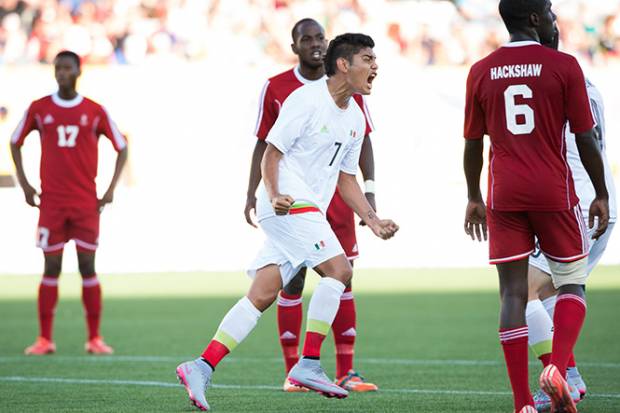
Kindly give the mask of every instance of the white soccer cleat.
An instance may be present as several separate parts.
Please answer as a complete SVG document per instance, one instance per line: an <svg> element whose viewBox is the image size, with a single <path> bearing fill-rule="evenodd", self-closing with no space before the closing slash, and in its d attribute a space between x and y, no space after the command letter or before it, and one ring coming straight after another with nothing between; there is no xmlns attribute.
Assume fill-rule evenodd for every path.
<svg viewBox="0 0 620 413"><path fill-rule="evenodd" d="M213 371L209 365L200 359L198 359L180 364L176 369L177 376L181 384L183 384L189 396L190 400L194 406L203 411L209 410L209 405L205 397L206 390L210 383Z"/></svg>
<svg viewBox="0 0 620 413"><path fill-rule="evenodd" d="M578 367L569 367L567 370L567 381L570 386L576 389L579 393L579 398L582 399L586 396L587 391L587 387L584 381L577 368Z"/></svg>
<svg viewBox="0 0 620 413"><path fill-rule="evenodd" d="M292 384L304 387L317 392L328 398L334 397L339 398L344 398L348 396L348 392L344 389L332 382L327 376L321 366L319 360L302 358L289 372L288 379Z"/></svg>

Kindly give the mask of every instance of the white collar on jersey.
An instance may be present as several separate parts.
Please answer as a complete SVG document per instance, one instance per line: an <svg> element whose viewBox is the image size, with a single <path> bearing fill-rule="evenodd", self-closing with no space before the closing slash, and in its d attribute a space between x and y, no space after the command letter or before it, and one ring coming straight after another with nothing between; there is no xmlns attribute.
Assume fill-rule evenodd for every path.
<svg viewBox="0 0 620 413"><path fill-rule="evenodd" d="M526 40L524 41L520 41L505 43L507 44L502 45L502 47L518 47L534 45L541 45L540 43L533 40Z"/></svg>
<svg viewBox="0 0 620 413"><path fill-rule="evenodd" d="M299 65L296 65L294 69L294 73L296 77L302 84L306 84L311 83L317 81L315 80L311 80L304 78L301 74L299 70ZM325 79L328 77L325 75L320 79Z"/></svg>
<svg viewBox="0 0 620 413"><path fill-rule="evenodd" d="M71 108L77 106L83 101L83 97L79 94L74 98L70 100L65 100L61 98L58 94L58 92L57 92L52 95L52 99L55 104L61 107L66 108Z"/></svg>

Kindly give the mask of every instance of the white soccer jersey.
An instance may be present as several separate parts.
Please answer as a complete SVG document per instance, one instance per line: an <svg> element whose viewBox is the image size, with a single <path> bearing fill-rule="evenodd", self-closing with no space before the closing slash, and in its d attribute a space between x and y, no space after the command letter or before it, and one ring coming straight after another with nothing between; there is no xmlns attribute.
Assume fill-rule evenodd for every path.
<svg viewBox="0 0 620 413"><path fill-rule="evenodd" d="M606 155L606 150L604 108L602 97L597 88L588 80L586 80L587 91L596 125L595 126L597 142L599 146L604 164L606 185L609 193L610 222L615 222L617 218L617 204L615 187L611 170ZM576 192L579 199L583 215L587 220L590 205L595 197L595 190L585 169L582 164L576 144L575 137L570 131L570 128L566 128L567 158L572 172Z"/></svg>
<svg viewBox="0 0 620 413"><path fill-rule="evenodd" d="M292 196L298 204L310 204L318 208L325 214L328 206L334 194L340 170L351 175L356 175L366 124L363 112L352 98L345 110L337 106L328 90L326 81L318 81L303 86L291 93L284 103L280 113L266 140L273 145L284 154L279 164L278 186L280 193ZM257 217L259 221L275 214L263 183L261 183L257 195Z"/></svg>

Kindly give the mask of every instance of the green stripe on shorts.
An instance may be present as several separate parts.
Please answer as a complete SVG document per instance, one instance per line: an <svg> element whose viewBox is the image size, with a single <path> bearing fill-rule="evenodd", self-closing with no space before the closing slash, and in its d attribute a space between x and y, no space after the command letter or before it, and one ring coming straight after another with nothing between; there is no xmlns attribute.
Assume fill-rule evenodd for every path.
<svg viewBox="0 0 620 413"><path fill-rule="evenodd" d="M228 348L229 351L232 351L238 344L234 338L233 338L222 330L218 330L215 335L213 339L221 343Z"/></svg>
<svg viewBox="0 0 620 413"><path fill-rule="evenodd" d="M313 332L321 334L326 336L328 333L330 329L330 324L327 323L323 321L309 319L307 325L307 331L309 332Z"/></svg>

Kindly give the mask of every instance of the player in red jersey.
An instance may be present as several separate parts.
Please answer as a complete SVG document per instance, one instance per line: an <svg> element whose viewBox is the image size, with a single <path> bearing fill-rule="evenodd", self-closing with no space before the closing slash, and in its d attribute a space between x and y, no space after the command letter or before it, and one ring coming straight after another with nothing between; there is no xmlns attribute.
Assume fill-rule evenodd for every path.
<svg viewBox="0 0 620 413"><path fill-rule="evenodd" d="M527 280L528 258L533 249L536 236L551 268L554 284L559 291L554 320L555 330L551 362L540 377L541 388L551 397L553 412L577 412L564 377L567 363L585 318L585 284L588 247L585 224L581 215L566 155L564 128L567 121L575 134L580 157L595 187L596 197L590 206L589 225L593 228L594 218L598 216L597 238L605 232L609 216L608 199L601 156L593 136L593 122L583 74L576 60L571 56L543 46L553 39L555 18L549 0L500 0L499 9L512 41L472 66L467 82L464 135L465 139L464 164L469 199L465 219L465 232L474 239L486 239L488 222L490 253L490 262L497 265L500 282L501 307L500 316L500 338L513 391L516 412L536 411L528 383L528 331L525 319L528 287ZM486 209L480 191L479 182L483 159L483 138L485 134L490 136L491 144L489 174L489 189Z"/></svg>
<svg viewBox="0 0 620 413"><path fill-rule="evenodd" d="M296 23L292 30L292 50L299 58L299 65L269 79L263 89L260 100L260 106L255 135L257 139L252 159L245 211L246 222L256 227L251 214L256 205L256 190L261 179L260 163L267 145L265 139L278 116L281 105L292 92L307 83L326 78L323 59L327 46L324 30L315 20L306 18ZM336 347L336 382L342 387L350 391L364 392L377 390L377 386L364 380L353 368L354 345L356 336L356 314L354 297L349 284L341 298L340 307L332 326ZM277 313L279 334L287 373L299 360L299 339L302 321L302 296L307 268L303 268L289 284L285 286L278 297ZM358 257L353 210L343 201L337 189L327 212L327 218L351 263ZM366 185L365 195L372 207L376 209L374 194L374 165L373 152L369 134L372 130L370 118L362 95L356 94L354 98L366 116L366 130L359 163ZM286 378L283 387L284 391L293 392L308 390L290 384Z"/></svg>
<svg viewBox="0 0 620 413"><path fill-rule="evenodd" d="M26 201L31 206L40 208L37 245L44 251L45 265L43 277L39 287L38 304L40 332L36 342L24 350L27 355L39 355L53 353L57 349L52 339L52 326L58 295L58 278L61 272L64 244L71 239L75 240L80 273L83 280L82 296L88 329L88 339L85 346L87 352L95 354L109 354L114 351L105 343L99 333L101 313L101 289L95 271L95 253L98 244L100 212L105 205L113 201L114 191L127 157L127 142L102 106L78 94L75 84L82 71L78 54L65 50L56 56L54 63L58 92L32 102L11 138L11 148L18 180L24 192ZM38 130L41 140L41 155L40 172L41 184L40 205L36 203L37 191L27 180L22 163L21 148L26 137L32 130ZM98 200L95 182L98 164L98 138L101 134L106 136L118 153L114 174L109 187L102 198Z"/></svg>

